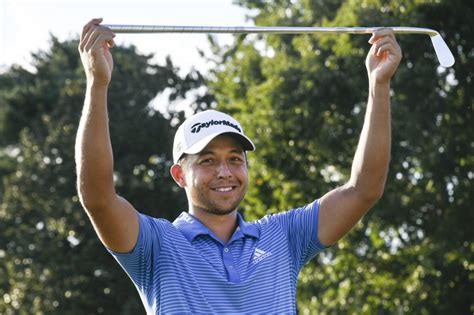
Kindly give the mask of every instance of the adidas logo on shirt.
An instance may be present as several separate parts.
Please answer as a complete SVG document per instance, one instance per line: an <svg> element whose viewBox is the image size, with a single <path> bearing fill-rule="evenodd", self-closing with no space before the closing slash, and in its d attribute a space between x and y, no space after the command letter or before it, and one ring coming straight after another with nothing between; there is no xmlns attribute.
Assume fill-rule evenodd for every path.
<svg viewBox="0 0 474 315"><path fill-rule="evenodd" d="M272 255L272 253L270 252L266 252L260 249L256 248L254 254L252 261L252 264L256 264L262 260Z"/></svg>

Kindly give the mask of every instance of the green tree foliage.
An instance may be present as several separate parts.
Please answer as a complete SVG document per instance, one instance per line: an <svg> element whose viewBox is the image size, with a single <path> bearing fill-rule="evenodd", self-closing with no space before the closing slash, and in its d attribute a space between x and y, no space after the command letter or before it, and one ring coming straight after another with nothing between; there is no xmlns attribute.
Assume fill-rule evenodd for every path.
<svg viewBox="0 0 474 315"><path fill-rule="evenodd" d="M298 308L302 313L335 314L348 313L377 314L465 314L474 312L473 263L473 230L470 226L474 219L471 183L474 177L473 90L473 49L474 37L469 19L474 13L472 1L419 1L283 0L275 1L243 0L239 4L252 10L250 14L256 25L303 26L356 26L399 25L428 27L441 31L455 55L456 63L453 68L445 69L439 67L428 36L398 36L405 56L393 81L392 114L392 158L384 197L346 238L319 256L301 272L298 293ZM240 36L232 47L215 47L216 68L208 80L219 109L233 113L241 120L247 132L256 143L257 152L249 154L250 176L249 191L243 209L248 220L309 202L346 181L361 128L367 99L367 79L364 61L368 48L368 36L320 35L256 35Z"/></svg>
<svg viewBox="0 0 474 315"><path fill-rule="evenodd" d="M53 37L50 51L34 55L34 71L30 72L20 67L14 66L0 76L0 173L2 177L0 188L0 314L130 314L144 311L138 296L130 280L100 243L78 200L75 187L74 142L85 93L85 78L77 49L77 41L60 42ZM118 192L126 197L142 212L157 216L173 219L185 208L185 200L171 180L168 171L171 161L172 139L176 122L183 118L182 112L170 112L167 119L148 105L158 93L168 89L171 100L182 97L188 91L201 85L202 78L199 73L193 72L184 77L177 75L177 70L169 59L164 66L151 64L152 55L138 55L133 46L113 48L115 67L109 94L110 127L115 159L115 178Z"/></svg>
<svg viewBox="0 0 474 315"><path fill-rule="evenodd" d="M337 314L345 313L380 314L465 314L474 312L472 300L474 260L472 194L471 183L474 177L473 138L473 38L470 17L474 15L473 4L467 1L311 0L275 1L241 0L240 5L250 8L256 25L337 26L405 25L430 27L441 31L455 55L456 63L452 69L440 69L427 36L399 36L405 56L393 82L392 113L393 136L392 160L384 197L349 235L309 264L301 273L297 299L300 313ZM73 154L74 139L83 101L85 81L74 41L62 43L53 38L50 51L35 54L33 72L15 66L0 75L0 297L0 314L127 314L143 311L135 290L120 268L99 242L76 196ZM347 180L365 109L367 86L364 63L368 37L341 35L252 35L238 37L234 46L225 48L214 47L216 66L208 80L211 92L196 102L195 109L205 109L215 99L218 107L236 115L257 145L257 151L250 154L250 185L243 209L248 220L293 207L310 201ZM181 78L169 60L164 66L151 65L151 56L137 55L134 48L116 47L114 51L115 67L109 95L110 125L114 151L117 189L141 211L171 219L185 206L185 200L168 176L173 130L183 114L171 111L166 118L148 106L150 100L165 89L171 89L171 99L184 97L187 91L200 86L202 78L196 72Z"/></svg>

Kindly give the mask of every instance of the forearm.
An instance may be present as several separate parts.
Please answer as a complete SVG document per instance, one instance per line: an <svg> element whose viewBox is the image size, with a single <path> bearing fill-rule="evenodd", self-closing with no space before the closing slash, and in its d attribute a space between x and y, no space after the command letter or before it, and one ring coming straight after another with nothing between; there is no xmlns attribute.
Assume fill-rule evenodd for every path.
<svg viewBox="0 0 474 315"><path fill-rule="evenodd" d="M349 182L361 195L369 201L375 201L382 195L386 179L390 157L391 136L390 113L390 86L389 82L381 84L375 82L371 82L369 88L369 98L363 126L358 145L353 162L350 181Z"/></svg>
<svg viewBox="0 0 474 315"><path fill-rule="evenodd" d="M84 206L88 208L92 208L107 202L108 198L115 194L113 179L113 157L108 125L107 100L107 87L88 84L83 110L76 139L75 154L77 174L77 182L80 199Z"/></svg>
<svg viewBox="0 0 474 315"><path fill-rule="evenodd" d="M346 184L331 191L324 195L320 200L318 227L318 237L323 244L333 244L347 233L382 195L385 185L390 157L391 136L390 113L390 82L401 60L401 50L391 29L384 28L374 32L368 43L372 45L366 59L366 65L369 77L369 98L363 126L353 162L350 180Z"/></svg>

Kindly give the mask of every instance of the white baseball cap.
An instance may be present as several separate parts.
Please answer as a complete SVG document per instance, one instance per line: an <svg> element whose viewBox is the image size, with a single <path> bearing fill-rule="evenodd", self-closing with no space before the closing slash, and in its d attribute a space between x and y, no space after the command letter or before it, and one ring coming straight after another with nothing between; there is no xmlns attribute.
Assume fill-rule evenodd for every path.
<svg viewBox="0 0 474 315"><path fill-rule="evenodd" d="M173 152L173 159L175 164L185 154L196 154L203 150L206 145L217 136L228 133L236 136L241 143L244 150L251 151L255 150L255 146L249 138L243 134L243 130L239 123L232 117L224 113L213 110L208 110L198 113L186 119L179 127L174 137Z"/></svg>

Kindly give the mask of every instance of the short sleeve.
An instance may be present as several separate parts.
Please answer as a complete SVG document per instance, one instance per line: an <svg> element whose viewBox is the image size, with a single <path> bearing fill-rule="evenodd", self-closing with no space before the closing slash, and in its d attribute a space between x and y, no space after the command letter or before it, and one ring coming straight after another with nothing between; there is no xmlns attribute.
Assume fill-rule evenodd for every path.
<svg viewBox="0 0 474 315"><path fill-rule="evenodd" d="M156 219L137 212L139 224L139 229L137 241L132 251L125 253L118 253L108 249L108 250L126 272L140 292L145 294L152 286L154 261L158 256L160 252L160 245L165 234L166 225L170 224L168 221L160 219Z"/></svg>
<svg viewBox="0 0 474 315"><path fill-rule="evenodd" d="M287 238L293 261L298 270L326 247L321 244L318 238L318 224L319 200L315 200L315 201L305 206L270 216L268 219L276 222L280 225Z"/></svg>

